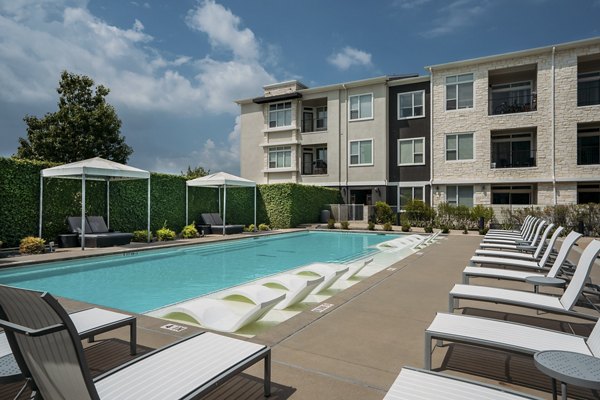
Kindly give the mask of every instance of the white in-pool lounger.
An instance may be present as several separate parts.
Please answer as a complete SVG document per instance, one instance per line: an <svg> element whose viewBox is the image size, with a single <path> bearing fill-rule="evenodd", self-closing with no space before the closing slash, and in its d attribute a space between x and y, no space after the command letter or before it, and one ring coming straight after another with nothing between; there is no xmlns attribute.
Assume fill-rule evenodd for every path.
<svg viewBox="0 0 600 400"><path fill-rule="evenodd" d="M276 309L284 309L292 306L302 301L320 284L324 281L324 276L301 277L294 274L279 274L257 281L256 283L264 286L284 294L285 298L274 307Z"/></svg>
<svg viewBox="0 0 600 400"><path fill-rule="evenodd" d="M564 314L586 319L597 320L599 316L577 312L572 310L584 288L585 283L589 276L591 268L600 252L600 241L594 240L587 245L580 258L567 288L560 297L528 292L483 286L456 284L449 293L449 312L453 313L454 309L459 308L459 300L464 299L505 304L535 309L557 314Z"/></svg>
<svg viewBox="0 0 600 400"><path fill-rule="evenodd" d="M386 241L378 244L376 246L379 250L388 252L389 251L394 251L410 247L416 247L422 244L426 240L431 236L429 235L426 236L418 234L412 234L410 235L404 236Z"/></svg>
<svg viewBox="0 0 600 400"><path fill-rule="evenodd" d="M234 332L249 324L258 320L285 298L285 294L261 285L254 284L233 288L223 292L219 298L201 298L181 303L168 308L162 317L184 321L191 321L210 329L225 332Z"/></svg>
<svg viewBox="0 0 600 400"><path fill-rule="evenodd" d="M489 400L541 400L540 398L501 387L491 385L475 381L430 371L426 371L409 367L404 367L386 394L383 400L427 400L434 399L457 400L478 400L482 399Z"/></svg>
<svg viewBox="0 0 600 400"><path fill-rule="evenodd" d="M299 276L309 277L316 276L321 276L325 279L312 291L313 294L317 294L327 289L349 270L349 266L345 264L329 263L314 263L300 267L292 272Z"/></svg>

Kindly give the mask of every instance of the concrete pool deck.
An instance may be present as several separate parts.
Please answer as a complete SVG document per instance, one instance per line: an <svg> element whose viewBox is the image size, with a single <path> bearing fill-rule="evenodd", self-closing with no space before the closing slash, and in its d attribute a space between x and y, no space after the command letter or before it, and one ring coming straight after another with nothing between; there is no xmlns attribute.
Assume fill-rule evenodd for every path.
<svg viewBox="0 0 600 400"><path fill-rule="evenodd" d="M457 234L443 237L436 243L363 280L325 301L333 305L322 312L312 311L318 304L248 340L269 345L273 352L272 367L273 399L382 399L403 365L423 367L424 331L437 313L447 311L449 290L460 281L460 273L480 243L481 236ZM434 369L512 388L550 399L550 380L536 370L530 357L457 345L434 350ZM468 307L462 312L524 321L528 323L574 331L586 335L590 330L591 323L544 314L539 316L535 311L486 303L464 302ZM207 398L262 399L262 365L258 364L218 389ZM167 322L141 314L138 318L138 339L140 346L156 348L198 331L194 326L177 333L160 327ZM568 394L583 398L599 398L598 393L570 386ZM98 337L108 343L113 338L127 340L129 334L125 328ZM80 309L86 305L74 301L62 300L68 310ZM522 284L494 281L493 286L528 288ZM101 356L108 358L116 353L125 357L127 352L110 348ZM578 253L589 241L582 241L570 259L577 262ZM600 278L600 270L594 267L591 278L597 283ZM9 392L12 386L0 384L0 394ZM101 340L85 351L90 352L104 344ZM558 320L575 322L557 324Z"/></svg>

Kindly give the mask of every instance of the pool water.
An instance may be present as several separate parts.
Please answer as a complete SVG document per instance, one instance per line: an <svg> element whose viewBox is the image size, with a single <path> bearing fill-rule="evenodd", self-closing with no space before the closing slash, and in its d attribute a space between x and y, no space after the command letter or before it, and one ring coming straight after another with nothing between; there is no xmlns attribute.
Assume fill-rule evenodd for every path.
<svg viewBox="0 0 600 400"><path fill-rule="evenodd" d="M18 287L46 291L55 295L132 312L142 313L171 304L203 295L291 269L313 262L346 262L376 252L375 244L391 239L390 235L316 231L254 237L206 244L97 257L0 270L0 283Z"/></svg>

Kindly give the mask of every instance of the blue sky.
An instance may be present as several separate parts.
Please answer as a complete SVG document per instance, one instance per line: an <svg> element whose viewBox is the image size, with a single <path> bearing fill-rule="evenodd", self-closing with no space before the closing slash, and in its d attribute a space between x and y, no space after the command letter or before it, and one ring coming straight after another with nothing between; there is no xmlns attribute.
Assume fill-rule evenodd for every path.
<svg viewBox="0 0 600 400"><path fill-rule="evenodd" d="M261 96L263 85L296 78L310 87L350 81L376 76L409 73L425 74L424 66L520 50L600 36L600 0L378 0L374 1L334 0L231 0L126 1L122 0L0 0L0 156L10 156L16 152L19 137L27 136L22 118L27 114L39 116L56 111L58 79L62 70L87 75L112 90L107 100L115 107L123 123L121 132L134 150L128 164L153 171L178 174L189 166L239 173L239 109L233 100Z"/></svg>

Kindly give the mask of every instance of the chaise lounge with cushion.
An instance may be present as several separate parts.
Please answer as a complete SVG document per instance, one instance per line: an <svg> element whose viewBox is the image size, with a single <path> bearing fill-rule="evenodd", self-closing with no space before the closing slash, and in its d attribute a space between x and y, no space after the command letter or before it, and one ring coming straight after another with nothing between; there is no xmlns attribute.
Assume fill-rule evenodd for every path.
<svg viewBox="0 0 600 400"><path fill-rule="evenodd" d="M110 231L104 221L103 217L99 216L87 216L85 223L85 247L108 247L112 246L125 245L130 243L133 236L131 233ZM77 233L81 236L81 217L68 217L68 224L72 233Z"/></svg>
<svg viewBox="0 0 600 400"><path fill-rule="evenodd" d="M205 224L210 225L211 232L214 234L217 233L231 234L242 233L243 231L244 225L224 225L221 216L217 213L202 213L201 217Z"/></svg>

